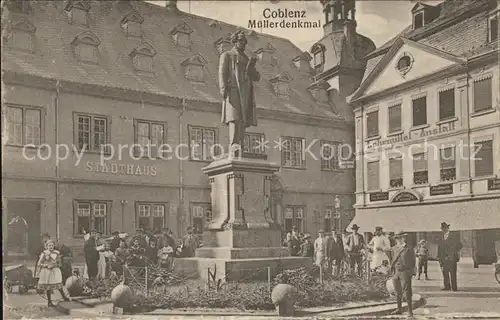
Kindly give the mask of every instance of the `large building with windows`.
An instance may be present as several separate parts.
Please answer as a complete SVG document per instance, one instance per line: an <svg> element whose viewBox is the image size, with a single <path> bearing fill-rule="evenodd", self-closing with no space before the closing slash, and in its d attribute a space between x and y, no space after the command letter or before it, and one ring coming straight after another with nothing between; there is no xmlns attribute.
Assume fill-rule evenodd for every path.
<svg viewBox="0 0 500 320"><path fill-rule="evenodd" d="M449 222L452 230L460 231L464 247L463 254L474 257L477 262L485 261L492 253L493 240L500 238L500 110L498 52L498 3L490 0L458 2L447 0L436 6L418 3L412 9L412 24L396 37L367 56L367 67L362 84L349 99L356 116L356 215L354 220L365 232L369 232L379 225L390 231L401 229L413 233L415 240L425 237L434 245L438 240L441 221Z"/></svg>
<svg viewBox="0 0 500 320"><path fill-rule="evenodd" d="M107 236L114 230L133 232L138 227L154 229L168 226L179 237L189 225L201 232L206 221L211 218L209 179L200 170L211 161L209 149L217 143L228 145L227 129L220 124L221 102L217 80L219 54L232 47L227 35L238 30L236 26L179 11L175 1L166 1L166 6L157 6L143 1L15 1L2 1L2 119L3 123L2 146L3 162L2 183L4 251L34 252L39 246L40 234L46 232L70 246L82 249L83 230L96 229ZM296 225L300 231L315 234L317 229L345 228L354 215L354 170L341 163L336 152L322 160L319 156L322 146L352 145L354 138L354 116L344 99L360 84L364 68L361 58L375 47L371 41L355 32L354 7L334 17L331 1L322 1L326 15L325 36L314 48L314 58L285 39L247 30L248 53L257 55L261 80L256 84L259 124L249 130L245 139L245 156L263 158L282 165L272 184L273 217L287 230ZM19 245L19 235L24 234L23 228L27 229L26 243ZM348 60L339 56L356 51ZM24 226L12 227L21 220L26 222ZM165 148L147 148L164 144Z"/></svg>

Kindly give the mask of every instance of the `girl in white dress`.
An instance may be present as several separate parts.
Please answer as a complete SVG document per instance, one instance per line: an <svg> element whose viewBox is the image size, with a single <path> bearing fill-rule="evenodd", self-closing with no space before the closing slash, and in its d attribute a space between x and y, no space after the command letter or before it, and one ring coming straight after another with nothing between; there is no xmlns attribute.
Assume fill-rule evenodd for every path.
<svg viewBox="0 0 500 320"><path fill-rule="evenodd" d="M371 269L374 270L382 266L384 261L384 260L389 261L389 256L388 258L387 252L391 250L389 238L382 232L382 227L376 227L375 235L372 239L369 244L373 251L371 265Z"/></svg>
<svg viewBox="0 0 500 320"><path fill-rule="evenodd" d="M318 233L318 237L315 241L314 244L315 264L318 266L324 266L327 260L327 240L325 236L324 238L324 232L325 231L321 230Z"/></svg>
<svg viewBox="0 0 500 320"><path fill-rule="evenodd" d="M65 293L63 289L62 278L62 274L60 268L61 263L61 259L59 251L55 250L55 244L52 240L48 240L45 245L46 250L42 252L39 258L37 265L40 268L38 284L38 289L46 292L48 302L48 306L53 306L51 298L52 290L58 289L62 296L65 301L69 301L69 299Z"/></svg>

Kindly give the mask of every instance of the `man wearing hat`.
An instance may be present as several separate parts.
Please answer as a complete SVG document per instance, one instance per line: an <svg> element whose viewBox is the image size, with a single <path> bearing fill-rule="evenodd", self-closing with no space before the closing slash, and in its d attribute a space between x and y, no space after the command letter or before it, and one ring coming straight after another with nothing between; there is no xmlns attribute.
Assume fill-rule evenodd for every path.
<svg viewBox="0 0 500 320"><path fill-rule="evenodd" d="M407 239L406 241L407 234L403 232L398 232L394 237L396 244L392 249L392 256L393 258L391 263L392 281L396 292L397 304L397 308L395 314L402 314L402 303L403 293L405 294L407 305L408 303L408 316L413 316L412 307L412 286L411 282L415 267L415 255L414 250L407 245Z"/></svg>
<svg viewBox="0 0 500 320"><path fill-rule="evenodd" d="M296 228L295 225L292 229L291 237L287 243L288 248L291 256L298 256L299 252L301 248L301 243L299 239L297 226Z"/></svg>
<svg viewBox="0 0 500 320"><path fill-rule="evenodd" d="M328 238L328 255L331 265L334 277L340 275L340 268L342 260L345 254L344 251L344 247L342 237L340 233L333 229L332 232L332 236Z"/></svg>
<svg viewBox="0 0 500 320"><path fill-rule="evenodd" d="M121 240L119 236L119 232L117 231L113 231L112 234L112 238L110 242L110 250L113 252L115 252L117 248L119 248Z"/></svg>
<svg viewBox="0 0 500 320"><path fill-rule="evenodd" d="M351 228L354 231L349 235L347 236L346 243L346 250L349 257L350 264L352 273L354 273L355 267L357 264L357 269L358 275L361 275L362 265L362 250L364 249L365 245L364 237L358 233L359 227L357 224L353 224Z"/></svg>
<svg viewBox="0 0 500 320"><path fill-rule="evenodd" d="M100 257L97 249L96 230L91 230L89 238L85 241L84 248L84 253L87 269L89 280L93 281L96 277L98 273L98 262Z"/></svg>
<svg viewBox="0 0 500 320"><path fill-rule="evenodd" d="M305 257L313 258L314 256L314 248L312 243L311 242L311 235L309 234L305 234L303 240L299 254L300 256Z"/></svg>
<svg viewBox="0 0 500 320"><path fill-rule="evenodd" d="M460 256L460 251L462 248L462 244L458 235L450 233L450 225L445 222L441 222L441 228L443 235L438 246L438 258L442 270L444 287L442 290L449 291L450 289L457 292L457 264L459 260Z"/></svg>
<svg viewBox="0 0 500 320"><path fill-rule="evenodd" d="M137 240L139 241L140 248L141 247L145 250L148 244L145 236L144 231L141 227L136 230L136 234L132 237L131 238L128 246L131 247L136 239Z"/></svg>

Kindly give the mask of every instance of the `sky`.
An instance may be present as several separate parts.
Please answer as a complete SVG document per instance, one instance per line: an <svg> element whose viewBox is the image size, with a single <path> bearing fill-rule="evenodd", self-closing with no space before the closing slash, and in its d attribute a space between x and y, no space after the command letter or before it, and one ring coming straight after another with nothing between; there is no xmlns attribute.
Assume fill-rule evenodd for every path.
<svg viewBox="0 0 500 320"><path fill-rule="evenodd" d="M211 18L247 28L249 19L262 19L264 9L268 8L272 10L282 9L295 10L306 10L306 21L314 21L321 20L322 25L324 21L324 14L319 0L296 1L292 0L280 1L268 1L264 0L256 1L200 1L178 0L178 8L182 11ZM411 9L417 1L396 0L392 1L378 0L357 0L356 5L357 32L370 38L377 47L383 44L399 33L406 27L411 24ZM256 31L270 34L281 37L287 38L304 51L309 50L313 44L323 36L323 28L309 29L285 29L275 28L273 29L256 29ZM441 1L421 1L434 6ZM165 1L148 1L162 6ZM295 19L287 19L291 21Z"/></svg>

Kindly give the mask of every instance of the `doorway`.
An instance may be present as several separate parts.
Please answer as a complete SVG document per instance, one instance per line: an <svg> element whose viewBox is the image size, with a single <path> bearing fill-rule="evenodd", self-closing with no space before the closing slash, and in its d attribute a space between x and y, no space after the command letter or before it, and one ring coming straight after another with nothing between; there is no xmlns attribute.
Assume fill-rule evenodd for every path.
<svg viewBox="0 0 500 320"><path fill-rule="evenodd" d="M497 229L490 229L488 230L478 230L474 231L473 253L473 257L475 266L485 264L489 265L497 261L496 253L495 248L495 242L497 239Z"/></svg>
<svg viewBox="0 0 500 320"><path fill-rule="evenodd" d="M8 256L24 256L28 255L32 256L36 254L40 246L41 228L41 200L8 199L7 202L6 236L5 237L7 253Z"/></svg>

